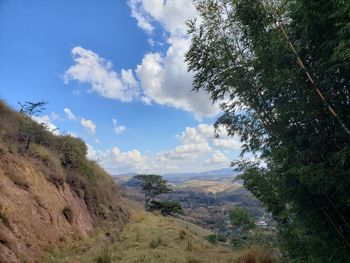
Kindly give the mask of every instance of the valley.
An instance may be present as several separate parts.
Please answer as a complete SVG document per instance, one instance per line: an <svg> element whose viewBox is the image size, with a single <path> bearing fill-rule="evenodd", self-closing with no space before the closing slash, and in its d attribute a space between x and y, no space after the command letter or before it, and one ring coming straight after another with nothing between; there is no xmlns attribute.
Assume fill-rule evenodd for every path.
<svg viewBox="0 0 350 263"><path fill-rule="evenodd" d="M166 199L180 203L184 212L180 217L182 219L202 227L223 236L228 237L232 234L232 226L230 225L229 214L230 210L237 206L246 209L254 218L258 227L264 228L275 229L275 224L270 215L248 191L244 189L240 181L236 180L236 176L231 169L222 169L196 174L178 174L164 175L173 190L169 193L162 195L159 199ZM121 193L125 198L142 203L143 201L143 194L139 192L139 188L132 175L114 176L114 178L120 185Z"/></svg>

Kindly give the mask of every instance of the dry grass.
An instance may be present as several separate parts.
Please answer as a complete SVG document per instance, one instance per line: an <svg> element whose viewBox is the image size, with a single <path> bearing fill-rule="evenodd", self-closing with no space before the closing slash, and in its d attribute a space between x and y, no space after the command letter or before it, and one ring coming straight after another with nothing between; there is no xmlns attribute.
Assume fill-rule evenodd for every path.
<svg viewBox="0 0 350 263"><path fill-rule="evenodd" d="M258 247L254 246L241 252L240 253L237 257L234 262L237 263L273 263L277 262L276 258L273 255L273 253L265 248Z"/></svg>
<svg viewBox="0 0 350 263"><path fill-rule="evenodd" d="M192 234L184 229L177 219L171 219L139 211L135 211L130 222L119 235L115 234L111 234L111 224L102 225L93 236L85 240L76 242L61 250L55 249L46 255L46 261L40 261L41 262L68 262L74 262L89 263L96 262L96 258L103 254L104 249L108 249L110 262L123 262L127 263L136 262L172 262L176 263L197 262L203 263L208 262L226 263L234 261L235 254L231 251L213 246L203 239ZM179 238L179 233L186 233L183 239ZM52 261L47 261L48 257Z"/></svg>
<svg viewBox="0 0 350 263"><path fill-rule="evenodd" d="M0 206L0 223L4 224L5 226L9 227L9 219L7 211L1 204Z"/></svg>
<svg viewBox="0 0 350 263"><path fill-rule="evenodd" d="M144 221L146 217L146 213L143 211L136 211L134 214L133 212L132 219L135 223L140 223Z"/></svg>
<svg viewBox="0 0 350 263"><path fill-rule="evenodd" d="M63 187L65 183L85 202L89 211L93 216L95 222L108 219L113 220L122 224L127 220L128 215L121 202L118 188L111 176L106 172L96 163L86 158L87 150L87 146L82 140L68 136L59 136L55 135L29 117L19 113L8 107L4 102L0 100L0 140L3 151L8 152L21 158L25 158L32 162L35 162L37 167L45 174L46 179L52 183L58 188ZM21 176L21 175L11 171L6 174L17 186L28 191L28 185ZM4 167L7 169L12 167Z"/></svg>
<svg viewBox="0 0 350 263"><path fill-rule="evenodd" d="M53 183L56 187L62 186L64 184L65 180L65 175L63 169L59 160L49 149L41 145L35 144L30 144L29 147L29 154L30 154L41 161L44 165L48 168L46 174L48 174L48 178L47 179Z"/></svg>

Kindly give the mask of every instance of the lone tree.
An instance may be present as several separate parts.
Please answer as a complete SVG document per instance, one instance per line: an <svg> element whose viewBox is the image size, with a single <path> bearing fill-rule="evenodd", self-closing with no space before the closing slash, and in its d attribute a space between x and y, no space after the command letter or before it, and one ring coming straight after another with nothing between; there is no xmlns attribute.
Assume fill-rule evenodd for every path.
<svg viewBox="0 0 350 263"><path fill-rule="evenodd" d="M150 208L152 201L155 201L155 198L160 195L163 194L170 192L172 190L166 185L167 181L162 178L162 176L153 174L148 174L150 175L138 175L134 177L134 178L140 182L141 190L144 194L144 205L146 209L146 210L150 210Z"/></svg>
<svg viewBox="0 0 350 263"><path fill-rule="evenodd" d="M31 102L27 101L23 103L19 102L20 109L19 113L20 113L27 117L25 121L22 124L21 128L20 128L22 140L25 141L25 149L27 150L29 149L29 145L33 142L35 137L41 137L37 135L42 131L38 128L38 124L34 122L32 120L33 116L37 116L45 110L45 106L47 103L47 101ZM47 129L46 125L43 123L39 124L39 125Z"/></svg>
<svg viewBox="0 0 350 263"><path fill-rule="evenodd" d="M36 116L41 113L45 110L45 106L47 103L47 101L31 102L27 101L23 103L19 102L18 103L20 107L20 113L30 117Z"/></svg>

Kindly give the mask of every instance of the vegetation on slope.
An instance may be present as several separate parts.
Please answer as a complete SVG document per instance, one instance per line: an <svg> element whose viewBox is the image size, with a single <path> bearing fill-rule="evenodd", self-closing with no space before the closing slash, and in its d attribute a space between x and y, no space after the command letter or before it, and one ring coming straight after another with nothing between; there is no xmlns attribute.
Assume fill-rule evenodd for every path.
<svg viewBox="0 0 350 263"><path fill-rule="evenodd" d="M255 247L235 253L228 249L212 245L203 238L211 232L191 224L187 224L174 218L164 217L146 212L135 206L131 220L119 235L118 231L113 231L110 225L105 225L99 228L93 236L89 238L61 248L54 248L47 252L41 262L50 263L78 262L83 263L89 263L134 262L172 262L176 263L223 262L257 262L271 263L276 261L269 251Z"/></svg>
<svg viewBox="0 0 350 263"><path fill-rule="evenodd" d="M110 175L107 174L97 163L86 158L87 151L87 147L83 141L68 135L55 135L47 130L45 126L36 122L28 116L11 110L5 103L0 101L0 143L6 148L11 154L20 156L26 158L39 165L48 180L58 188L64 188L66 183L76 194L79 198L83 199L95 222L104 219L116 220L126 213L119 199L119 192L117 186ZM29 188L19 174L12 174L11 179L18 186L24 188Z"/></svg>

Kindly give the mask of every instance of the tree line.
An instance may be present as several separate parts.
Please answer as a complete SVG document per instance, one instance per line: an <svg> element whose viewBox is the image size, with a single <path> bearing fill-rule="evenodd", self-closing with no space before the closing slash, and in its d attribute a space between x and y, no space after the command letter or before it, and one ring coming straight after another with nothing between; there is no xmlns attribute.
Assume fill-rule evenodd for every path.
<svg viewBox="0 0 350 263"><path fill-rule="evenodd" d="M195 4L201 20L188 20L189 32L192 42L186 57L189 69L194 73L193 90L207 90L214 102L219 102L223 113L215 123L216 130L224 127L230 135L239 135L243 144L241 160L232 163L241 172L245 187L253 193L272 213L278 224L278 234L281 254L290 262L347 262L350 255L350 147L350 2L342 0L273 0L197 0Z"/></svg>

